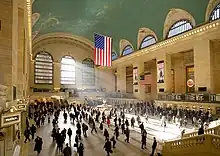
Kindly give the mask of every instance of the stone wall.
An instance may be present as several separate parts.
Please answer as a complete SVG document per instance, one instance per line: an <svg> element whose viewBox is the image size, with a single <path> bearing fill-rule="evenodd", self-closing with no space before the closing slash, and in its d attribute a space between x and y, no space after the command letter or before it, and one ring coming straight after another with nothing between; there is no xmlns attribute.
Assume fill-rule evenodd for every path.
<svg viewBox="0 0 220 156"><path fill-rule="evenodd" d="M1 1L0 10L1 28L0 33L0 84L7 86L11 86L12 84L12 25L13 19L12 21L13 15L12 16L13 10L13 5L12 0L3 0ZM10 94L10 88L8 93ZM10 95L7 96L10 97Z"/></svg>

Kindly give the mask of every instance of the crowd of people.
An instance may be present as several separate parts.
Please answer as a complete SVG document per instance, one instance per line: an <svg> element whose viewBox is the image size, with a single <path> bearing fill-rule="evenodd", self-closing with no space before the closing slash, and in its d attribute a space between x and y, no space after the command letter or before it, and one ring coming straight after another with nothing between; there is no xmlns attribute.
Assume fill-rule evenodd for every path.
<svg viewBox="0 0 220 156"><path fill-rule="evenodd" d="M130 140L130 127L134 127L134 123L137 122L141 131L141 149L147 149L147 132L144 126L143 122L140 117L142 114L145 118L147 122L148 118L148 115L156 116L160 117L161 121L161 126L165 126L166 122L178 124L179 122L179 126L186 126L188 121L191 120L191 124L195 126L198 124L201 125L198 134L204 134L204 128L203 124L207 122L208 123L212 121L212 116L210 112L197 111L182 109L177 109L156 107L152 104L146 103L146 105L142 105L140 104L131 108L134 110L128 109L131 114L133 110L136 115L137 113L137 118L131 117L130 122L127 117L126 119L125 112L128 113L128 112L123 109L113 108L110 110L109 114L106 114L105 111L101 111L96 107L91 107L71 104L69 105L67 101L62 102L62 104L55 104L52 102L35 101L35 104L30 104L29 109L29 114L26 120L27 127L24 132L25 139L24 142L30 141L32 139L35 143L34 149L38 154L42 151L43 139L39 136L35 137L36 132L38 128L45 125L46 119L48 123L52 123L53 127L51 131L51 136L53 139L54 143L56 143L58 152L64 154L64 156L71 156L72 152L71 148L67 142L64 149L63 146L68 135L70 141L73 133L71 128L67 129L63 128L62 131L59 126L59 118L62 113L63 117L64 123L68 123L67 122L68 117L71 124L75 125L76 129L75 141L74 146L79 156L83 156L84 150L84 145L82 139L82 134L85 138L88 137L87 132L91 128L91 134L95 133L102 132L105 140L104 148L108 156L113 152L112 148L115 148L117 141L122 133L125 137L124 141L129 144ZM152 146L151 155L154 155L155 151L157 147L157 142L154 136ZM183 128L182 135L186 132ZM109 131L113 131L112 135Z"/></svg>
<svg viewBox="0 0 220 156"><path fill-rule="evenodd" d="M127 106L126 108L122 106L116 105L122 112L123 108L126 113L138 115L146 117L146 121L148 118L148 116L155 116L160 118L162 123L161 126L166 126L166 122L175 124L179 126L180 127L186 127L187 125L191 125L195 127L200 127L202 123L204 128L208 128L210 122L214 120L210 110L206 111L202 110L192 110L185 108L180 109L180 108L163 107L157 106L152 102L140 102L136 104L131 104L130 106L126 105Z"/></svg>
<svg viewBox="0 0 220 156"><path fill-rule="evenodd" d="M61 130L58 123L60 122L59 119L62 114L64 123L67 123L67 118L69 118L70 124L74 124L76 128L75 142L73 146L76 150L79 156L83 156L84 150L84 146L82 136L82 134L85 138L88 137L87 132L90 128L92 134L102 132L105 140L104 148L108 156L113 152L112 148L115 148L118 139L121 134L125 135L125 142L128 143L130 142L130 138L129 121L125 118L125 114L123 112L118 116L115 110L111 109L110 114L105 114L105 113L96 108L79 105L70 105L66 102L63 104L55 105L51 102L39 102L37 101L29 106L29 115L26 120L27 127L24 133L25 138L24 142L30 141L30 135L35 144L34 149L38 154L41 152L43 144L43 139L39 136L35 137L36 132L38 128L45 125L47 119L47 123L52 124L51 136L53 139L54 143L56 143L58 152L64 154L64 156L71 156L72 152L71 148L67 142L64 149L65 139L68 137L70 141L73 133L71 128L67 129L64 128ZM142 124L141 129L141 148L144 149L146 148L147 137L147 133ZM155 150L157 146L156 138L154 138L151 155L154 155ZM114 124L112 123L110 119L114 120ZM130 125L133 126L132 120ZM108 132L113 130L113 133ZM112 130L108 129L111 128Z"/></svg>

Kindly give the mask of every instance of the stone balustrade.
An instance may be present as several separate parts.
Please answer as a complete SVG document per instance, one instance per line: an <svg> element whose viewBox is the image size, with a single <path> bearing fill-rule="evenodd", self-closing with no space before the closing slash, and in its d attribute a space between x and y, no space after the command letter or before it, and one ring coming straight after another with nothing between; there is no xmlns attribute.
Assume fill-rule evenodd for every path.
<svg viewBox="0 0 220 156"><path fill-rule="evenodd" d="M220 151L220 136L216 135L209 134L205 134L203 135L195 136L181 139L167 142L164 143L162 151L162 155L165 156L186 156L184 155L191 156L215 156L219 155Z"/></svg>
<svg viewBox="0 0 220 156"><path fill-rule="evenodd" d="M204 134L208 134L219 135L220 137L220 125L212 128L207 128L209 129L204 130ZM198 131L194 131L196 132L187 133L183 135L183 138L191 137L196 136L198 135Z"/></svg>

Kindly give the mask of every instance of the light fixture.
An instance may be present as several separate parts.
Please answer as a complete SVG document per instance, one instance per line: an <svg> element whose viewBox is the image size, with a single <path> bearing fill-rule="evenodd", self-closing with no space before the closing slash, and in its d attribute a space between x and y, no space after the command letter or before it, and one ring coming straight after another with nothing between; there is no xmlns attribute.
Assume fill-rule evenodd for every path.
<svg viewBox="0 0 220 156"><path fill-rule="evenodd" d="M9 110L12 114L14 111L14 109L12 108Z"/></svg>

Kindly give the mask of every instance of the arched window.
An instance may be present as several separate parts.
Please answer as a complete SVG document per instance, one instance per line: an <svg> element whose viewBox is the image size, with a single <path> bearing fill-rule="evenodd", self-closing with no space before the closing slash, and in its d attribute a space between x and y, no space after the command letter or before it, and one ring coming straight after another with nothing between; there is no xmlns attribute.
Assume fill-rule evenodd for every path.
<svg viewBox="0 0 220 156"><path fill-rule="evenodd" d="M116 60L118 56L116 52L112 52L112 60Z"/></svg>
<svg viewBox="0 0 220 156"><path fill-rule="evenodd" d="M124 56L132 53L133 52L133 48L129 45L128 45L123 49L122 54L122 56Z"/></svg>
<svg viewBox="0 0 220 156"><path fill-rule="evenodd" d="M34 78L35 83L40 84L52 84L53 82L53 61L52 57L49 53L45 52L40 52L36 55L35 60L35 64L34 68L35 76L35 80Z"/></svg>
<svg viewBox="0 0 220 156"><path fill-rule="evenodd" d="M210 21L212 21L216 20L220 18L220 4L218 4L212 12L210 16Z"/></svg>
<svg viewBox="0 0 220 156"><path fill-rule="evenodd" d="M82 78L82 82L83 86L94 86L95 84L95 74L94 63L92 59L88 58L87 58L82 61L83 67Z"/></svg>
<svg viewBox="0 0 220 156"><path fill-rule="evenodd" d="M183 20L176 22L169 30L167 38L169 38L177 35L192 29L193 27L191 23L187 20Z"/></svg>
<svg viewBox="0 0 220 156"><path fill-rule="evenodd" d="M75 71L76 73L75 64L75 60L70 56L64 56L61 61L61 84L65 85L70 84L75 84L76 79L76 75Z"/></svg>
<svg viewBox="0 0 220 156"><path fill-rule="evenodd" d="M154 36L146 36L142 41L140 45L140 49L142 49L151 45L155 44L156 42L156 40Z"/></svg>

